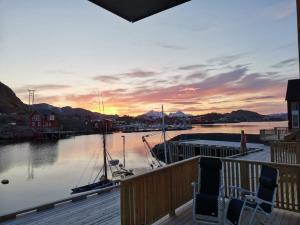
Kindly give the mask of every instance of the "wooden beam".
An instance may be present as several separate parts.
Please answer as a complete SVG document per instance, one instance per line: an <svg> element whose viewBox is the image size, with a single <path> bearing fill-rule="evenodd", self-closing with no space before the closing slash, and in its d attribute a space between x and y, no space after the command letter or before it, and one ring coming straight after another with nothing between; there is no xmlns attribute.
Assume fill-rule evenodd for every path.
<svg viewBox="0 0 300 225"><path fill-rule="evenodd" d="M297 16L297 25L298 41L298 49L299 65L299 79L300 77L300 0L296 0Z"/></svg>

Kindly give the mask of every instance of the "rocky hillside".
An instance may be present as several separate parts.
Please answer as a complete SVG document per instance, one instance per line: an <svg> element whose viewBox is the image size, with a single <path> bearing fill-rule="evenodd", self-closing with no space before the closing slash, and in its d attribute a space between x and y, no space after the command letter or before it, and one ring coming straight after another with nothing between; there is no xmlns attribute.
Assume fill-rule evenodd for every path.
<svg viewBox="0 0 300 225"><path fill-rule="evenodd" d="M244 110L238 110L236 111L232 111L231 113L225 114L225 118L228 118L229 120L244 121L259 121L264 119L265 117L265 116L260 114L256 112Z"/></svg>
<svg viewBox="0 0 300 225"><path fill-rule="evenodd" d="M18 112L25 110L26 106L16 95L9 87L4 84L0 82L0 113L6 113L6 114Z"/></svg>

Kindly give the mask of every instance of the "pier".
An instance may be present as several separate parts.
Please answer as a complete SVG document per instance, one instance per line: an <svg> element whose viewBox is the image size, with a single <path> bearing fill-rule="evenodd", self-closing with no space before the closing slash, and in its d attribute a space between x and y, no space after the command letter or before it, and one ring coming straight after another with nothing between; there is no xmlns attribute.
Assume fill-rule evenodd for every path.
<svg viewBox="0 0 300 225"><path fill-rule="evenodd" d="M113 225L120 224L120 193L118 187L114 188L110 187L100 191L94 191L64 199L62 200L42 205L32 208L23 210L4 216L0 216L0 224L13 225L56 225L60 224L62 225L73 224L79 225L102 224Z"/></svg>

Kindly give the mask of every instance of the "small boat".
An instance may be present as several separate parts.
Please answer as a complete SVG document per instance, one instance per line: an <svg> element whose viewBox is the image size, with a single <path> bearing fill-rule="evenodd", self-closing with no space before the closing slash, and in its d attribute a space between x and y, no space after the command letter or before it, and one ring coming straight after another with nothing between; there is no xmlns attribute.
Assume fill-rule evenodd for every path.
<svg viewBox="0 0 300 225"><path fill-rule="evenodd" d="M108 187L115 185L116 182L106 179L107 180L104 180L90 184L84 186L78 187L71 189L72 191L71 195L72 194L73 194L89 191L97 189L100 189Z"/></svg>

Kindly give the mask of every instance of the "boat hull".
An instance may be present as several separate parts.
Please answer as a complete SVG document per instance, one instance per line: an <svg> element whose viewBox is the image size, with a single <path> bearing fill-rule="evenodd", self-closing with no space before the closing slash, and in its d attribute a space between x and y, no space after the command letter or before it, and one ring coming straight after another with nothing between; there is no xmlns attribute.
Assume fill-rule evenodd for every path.
<svg viewBox="0 0 300 225"><path fill-rule="evenodd" d="M71 194L81 193L84 192L93 190L98 189L109 187L114 185L115 183L115 182L108 180L104 180L106 181L100 181L92 184L84 185L86 186L77 187L72 189L72 193Z"/></svg>

